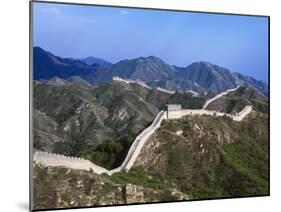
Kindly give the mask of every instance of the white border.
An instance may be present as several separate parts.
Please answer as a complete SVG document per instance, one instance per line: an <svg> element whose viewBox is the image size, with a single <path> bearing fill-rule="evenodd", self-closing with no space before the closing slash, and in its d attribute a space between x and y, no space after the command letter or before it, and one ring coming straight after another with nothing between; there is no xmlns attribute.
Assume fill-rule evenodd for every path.
<svg viewBox="0 0 281 212"><path fill-rule="evenodd" d="M0 48L1 68L1 81L0 85L1 97L1 123L0 127L1 131L1 164L0 187L1 211L28 211L28 197L29 193L28 186L28 148L29 128L28 124L29 116L29 103L28 99L29 91L29 71L28 67L29 63L29 38L28 34L29 30L29 2L26 0L18 0L10 1L6 0L1 2L0 22L1 30ZM279 1L273 0L175 0L155 0L151 1L145 0L98 0L67 0L70 2L131 6L175 9L220 12L239 13L265 15L271 15L271 133L271 196L267 197L219 200L177 203L114 207L87 209L80 209L75 211L116 211L128 212L132 210L139 212L146 210L151 211L159 210L168 211L227 211L232 212L249 210L257 212L262 211L276 211L280 206L280 183L281 179L280 168L280 156L281 142L278 131L280 131L279 122L280 118L280 94L279 92L281 84L280 52L281 48L280 43L281 36L280 25L281 15L279 9Z"/></svg>

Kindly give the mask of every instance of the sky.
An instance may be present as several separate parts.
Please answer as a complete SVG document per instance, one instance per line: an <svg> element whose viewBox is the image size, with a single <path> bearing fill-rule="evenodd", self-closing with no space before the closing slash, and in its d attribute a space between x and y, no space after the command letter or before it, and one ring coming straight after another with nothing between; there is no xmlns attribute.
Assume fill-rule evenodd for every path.
<svg viewBox="0 0 281 212"><path fill-rule="evenodd" d="M80 58L91 56L101 58L113 63L126 59L131 59L139 57L156 56L162 59L168 64L185 67L194 62L206 61L229 69L233 72L238 72L268 83L268 19L264 17L243 16L187 12L182 12L120 8L46 3L36 2L33 8L33 40L34 46L39 46L55 55L63 57Z"/></svg>

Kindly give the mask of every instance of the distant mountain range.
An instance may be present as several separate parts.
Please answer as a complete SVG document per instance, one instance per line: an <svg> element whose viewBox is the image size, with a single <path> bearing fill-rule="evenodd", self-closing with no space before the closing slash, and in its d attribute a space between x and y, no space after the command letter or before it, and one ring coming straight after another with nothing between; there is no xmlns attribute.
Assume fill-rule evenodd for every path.
<svg viewBox="0 0 281 212"><path fill-rule="evenodd" d="M268 96L268 85L261 81L254 79L253 77L245 76L239 73L233 73L228 69L206 62L196 62L186 67L178 67L167 64L159 58L153 56L145 57L141 57L134 59L123 60L115 64L109 62L99 58L89 57L82 59L62 58L54 55L39 47L33 47L34 63L34 80L50 79L54 77L58 77L63 79L67 79L74 76L80 77L92 84L102 84L112 80L113 75L129 79L139 79L151 86L157 86L172 90L183 90L181 91L193 90L200 93L218 93L231 88L241 85L253 87L260 91L264 95Z"/></svg>

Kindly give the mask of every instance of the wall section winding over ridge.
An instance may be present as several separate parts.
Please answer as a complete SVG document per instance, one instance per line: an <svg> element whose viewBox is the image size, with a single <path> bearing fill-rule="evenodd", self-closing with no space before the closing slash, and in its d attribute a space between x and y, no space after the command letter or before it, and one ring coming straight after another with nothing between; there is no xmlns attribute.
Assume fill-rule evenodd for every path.
<svg viewBox="0 0 281 212"><path fill-rule="evenodd" d="M140 153L143 146L147 139L160 127L162 120L166 118L167 116L165 111L160 111L155 118L151 125L142 131L135 139L129 150L125 159L121 166L111 170L108 170L98 165L97 165L86 159L66 156L62 155L44 152L36 152L33 156L33 162L41 164L47 166L61 166L70 168L74 169L92 171L98 174L107 173L105 174L111 175L114 173L119 172L123 170L129 170L133 165L136 159Z"/></svg>
<svg viewBox="0 0 281 212"><path fill-rule="evenodd" d="M75 169L92 171L98 174L107 173L105 174L111 175L117 172L130 170L137 158L140 153L143 146L148 139L160 126L163 119L167 119L167 111L160 111L155 118L151 125L142 131L135 139L128 152L126 157L121 166L111 170L108 170L100 166L95 164L88 160L81 158L71 157L55 154L44 152L36 152L33 157L33 161L41 164L47 166L61 166L70 168ZM232 115L220 112L201 109L193 110L189 109L185 109L181 111L181 117L188 115L206 115L227 116L231 118L235 121L242 121L252 110L252 106L246 106L241 112L235 115Z"/></svg>
<svg viewBox="0 0 281 212"><path fill-rule="evenodd" d="M219 98L223 96L228 94L230 92L236 91L240 86L235 87L237 88L229 89L227 90L219 94L218 94L215 96L207 100L206 101L203 106L202 109L206 109L209 104Z"/></svg>
<svg viewBox="0 0 281 212"><path fill-rule="evenodd" d="M137 158L140 153L143 146L148 139L160 126L163 119L172 118L180 118L184 116L191 115L206 115L227 116L231 118L235 121L242 121L252 110L252 106L247 106L239 113L235 115L214 111L204 109L211 103L211 102L233 91L237 90L239 87L225 91L206 101L202 109L183 109L180 111L176 111L178 115L174 117L172 114L168 116L168 113L173 113L173 111L160 111L155 118L150 126L145 129L136 137L129 150L126 157L120 167L110 170L108 170L86 159L66 156L62 155L44 152L36 152L33 156L33 162L41 164L47 166L60 166L67 167L72 169L85 170L92 171L98 174L107 173L105 174L111 175L117 172L130 170ZM118 77L114 77L113 80L120 81L127 83L136 83L136 81L126 80Z"/></svg>

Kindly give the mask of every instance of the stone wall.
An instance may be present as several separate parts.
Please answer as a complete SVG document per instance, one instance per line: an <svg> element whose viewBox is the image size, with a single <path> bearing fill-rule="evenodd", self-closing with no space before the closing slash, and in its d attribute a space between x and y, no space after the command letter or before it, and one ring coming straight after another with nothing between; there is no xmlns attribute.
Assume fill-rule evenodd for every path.
<svg viewBox="0 0 281 212"><path fill-rule="evenodd" d="M111 79L114 81L125 82L123 83L129 84L134 83L139 85L150 90L153 89L151 86L149 86L144 82L140 80L136 80L126 79L121 78L117 76L115 76ZM156 90L166 93L170 94L174 94L175 92L175 91L164 89L165 88L156 87Z"/></svg>
<svg viewBox="0 0 281 212"><path fill-rule="evenodd" d="M135 139L130 148L124 161L120 167L110 170L108 170L91 162L91 161L82 158L76 157L70 157L62 155L44 152L36 152L33 157L33 161L47 166L61 166L81 170L85 170L92 171L98 174L106 173L110 175L117 172L124 170L128 171L134 164L137 158L140 153L143 146L148 139L161 125L162 120L168 118L167 111L160 111L150 126L143 130ZM235 121L241 121L252 111L252 106L246 106L242 111L235 115L232 115L220 112L201 109L194 110L188 109L177 111L173 111L173 113L180 112L181 116L180 117L188 115L206 115L227 116L231 118ZM168 119L176 118L174 117Z"/></svg>
<svg viewBox="0 0 281 212"><path fill-rule="evenodd" d="M146 84L146 83L140 80L136 80L124 79L117 76L115 76L111 79L114 81L122 82L128 84L137 84L148 89L152 89L153 88L147 85Z"/></svg>
<svg viewBox="0 0 281 212"><path fill-rule="evenodd" d="M168 90L163 88L157 87L156 89L159 91L170 94L174 94L176 92L174 91Z"/></svg>
<svg viewBox="0 0 281 212"><path fill-rule="evenodd" d="M226 95L230 92L232 92L238 89L240 86L238 86L235 88L226 90L225 92L220 93L213 97L207 100L206 101L203 106L202 109L206 109L209 104L217 99L222 97L222 96Z"/></svg>
<svg viewBox="0 0 281 212"><path fill-rule="evenodd" d="M148 139L161 125L162 120L166 118L166 113L165 111L161 111L156 117L151 125L147 128L140 134L138 135L133 144L129 150L128 154L123 163L122 166L125 170L129 170L133 165L137 158L140 153L143 146Z"/></svg>
<svg viewBox="0 0 281 212"><path fill-rule="evenodd" d="M33 161L40 164L48 166L60 166L81 170L86 170L88 171L93 170L94 172L99 174L109 172L106 169L95 164L88 160L81 158L74 157L70 157L62 155L45 152L36 152L33 156Z"/></svg>
<svg viewBox="0 0 281 212"><path fill-rule="evenodd" d="M167 119L177 119L182 117L183 115L183 110L178 110L180 111L168 111L167 113L167 117L166 115Z"/></svg>
<svg viewBox="0 0 281 212"><path fill-rule="evenodd" d="M235 121L242 121L252 110L252 106L246 106L244 109L237 114L235 115L228 114L226 113L209 110L201 109L185 109L181 111L182 118L183 116L192 115L205 115L222 116L226 116L231 118Z"/></svg>

